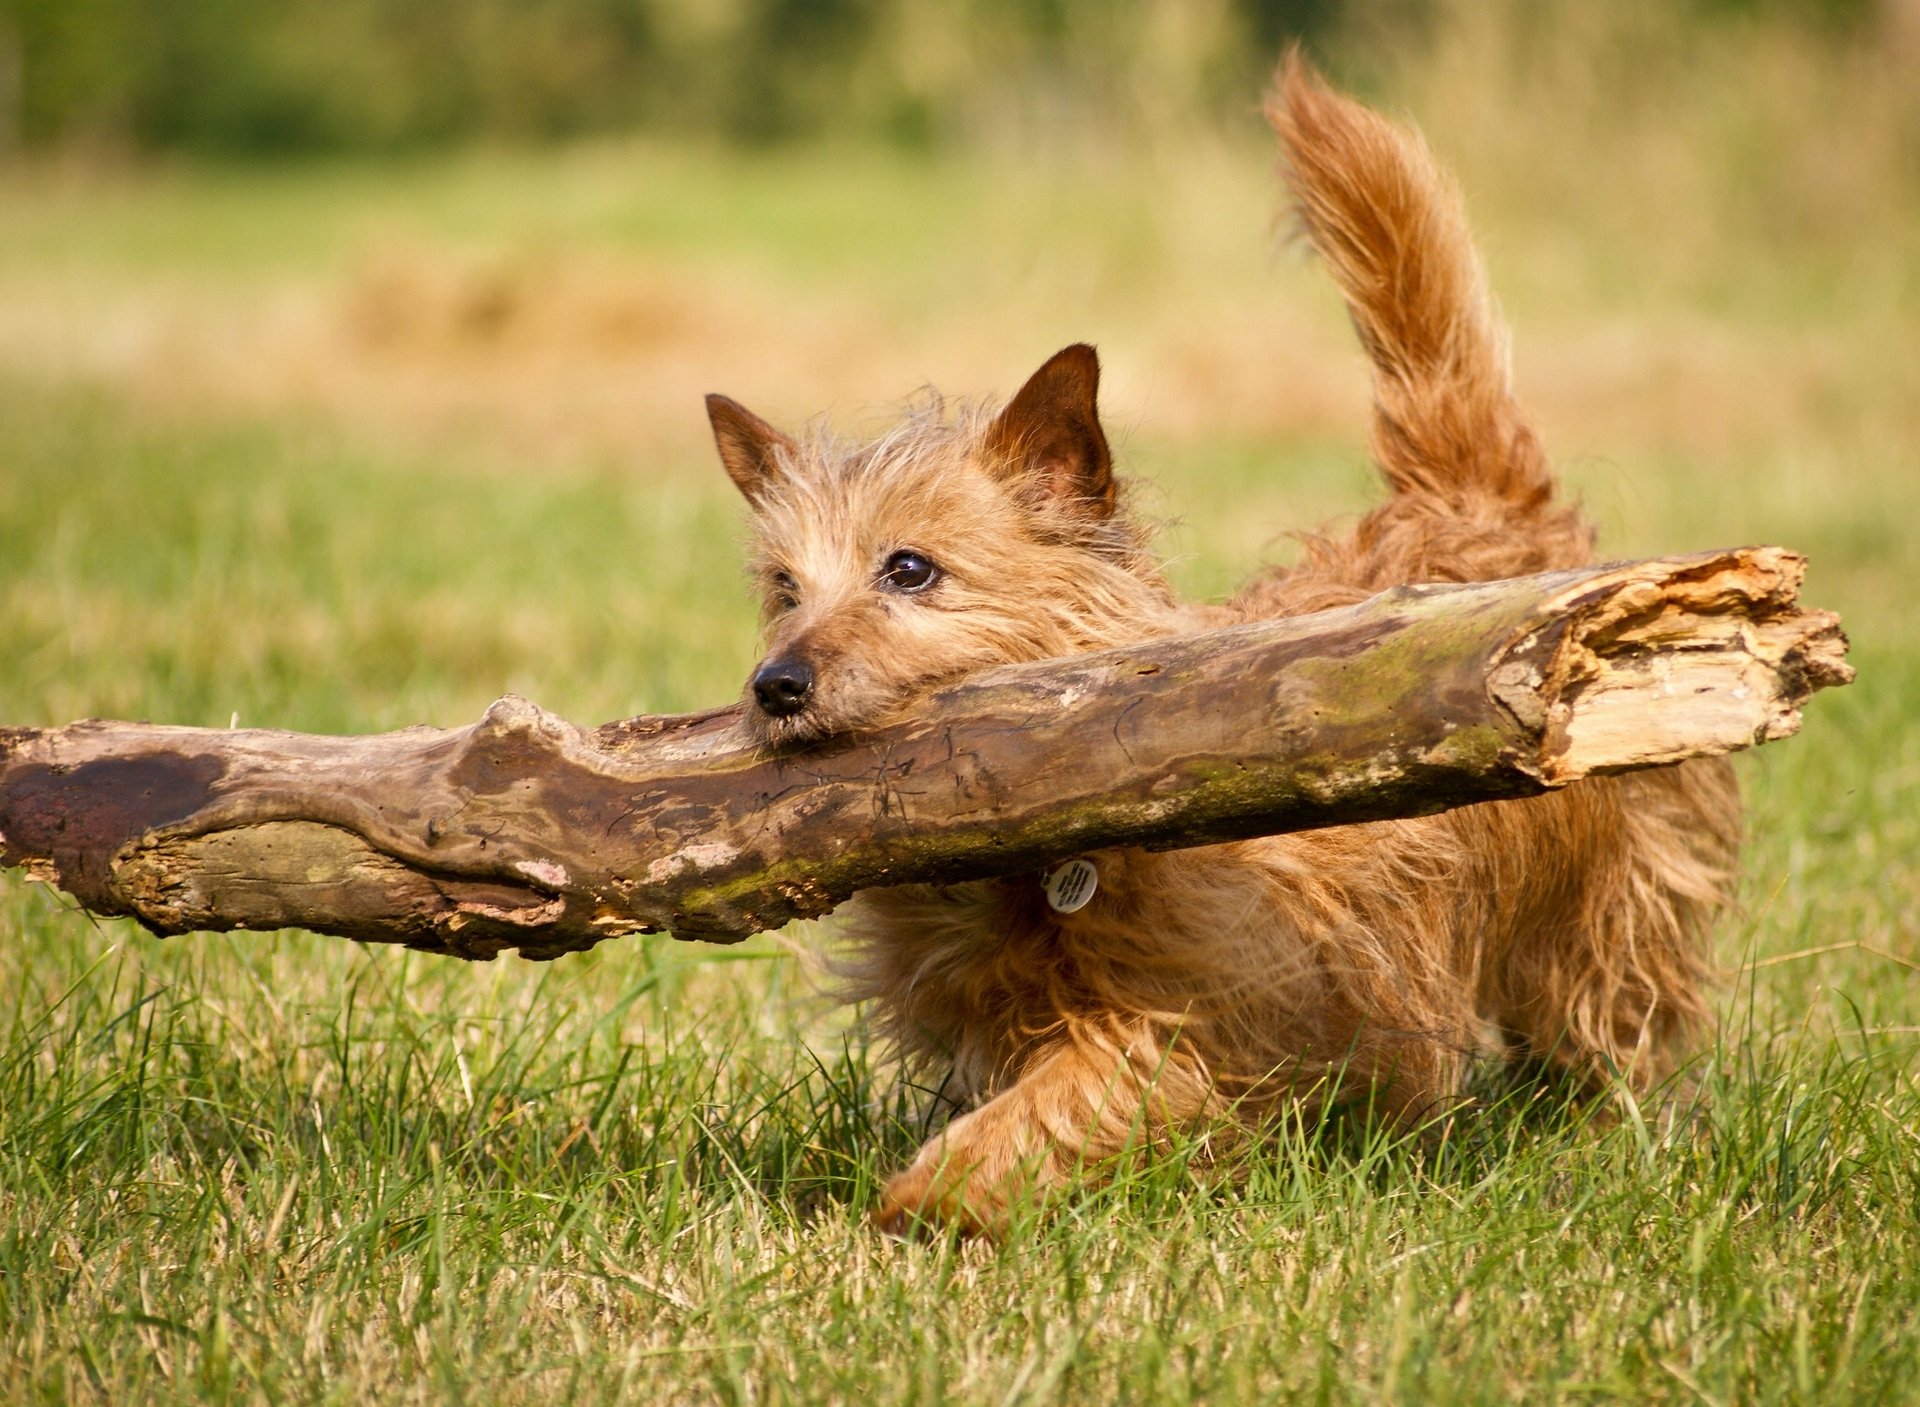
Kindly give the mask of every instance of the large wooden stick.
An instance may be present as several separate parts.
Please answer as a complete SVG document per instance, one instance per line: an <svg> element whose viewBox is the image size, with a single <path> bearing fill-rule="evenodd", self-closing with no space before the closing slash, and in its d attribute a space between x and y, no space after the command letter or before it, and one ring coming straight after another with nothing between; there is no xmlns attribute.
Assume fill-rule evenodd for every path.
<svg viewBox="0 0 1920 1407"><path fill-rule="evenodd" d="M133 916L157 933L292 926L479 959L509 947L543 959L637 931L727 942L831 907L863 887L1023 874L1096 847L1192 845L1531 795L1593 775L1725 752L1792 734L1808 695L1852 678L1837 617L1795 605L1804 560L1778 548L1758 548L1575 570L1488 584L1399 588L1348 609L993 671L934 694L912 719L864 737L775 754L743 738L735 709L580 729L513 696L498 701L475 726L346 738L84 721L64 728L0 730L0 862L61 886L94 913Z"/></svg>

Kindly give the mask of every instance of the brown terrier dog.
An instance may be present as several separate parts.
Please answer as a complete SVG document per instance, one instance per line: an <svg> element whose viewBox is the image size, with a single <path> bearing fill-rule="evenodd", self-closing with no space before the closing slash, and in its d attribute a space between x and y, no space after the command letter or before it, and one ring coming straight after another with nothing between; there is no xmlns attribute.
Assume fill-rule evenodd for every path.
<svg viewBox="0 0 1920 1407"><path fill-rule="evenodd" d="M1251 1131L1283 1105L1357 1094L1390 1117L1409 1121L1459 1095L1470 1057L1486 1051L1550 1062L1589 1082L1620 1076L1641 1089L1671 1073L1686 1039L1707 1016L1708 924L1729 895L1740 812L1729 768L1714 760L1582 784L1537 799L1169 853L1120 850L1092 855L1098 889L1083 908L1063 914L1046 903L1041 878L868 891L852 904L852 988L909 1062L942 1070L965 1111L889 1183L878 1221L896 1231L924 1218L992 1232L1015 1197L1033 1197L1166 1131L1219 1121ZM1592 530L1556 493L1542 446L1511 396L1504 329L1491 307L1457 194L1418 138L1330 91L1290 57L1268 106L1301 224L1342 289L1376 377L1372 449L1391 493L1347 538L1309 537L1301 564L1259 575L1224 607L1177 603L1119 489L1096 410L1097 358L1084 344L1060 351L1001 409L923 407L872 444L786 436L723 396L708 399L723 465L750 502L769 647L749 686L751 724L769 743L808 740L885 722L932 688L984 667L1112 647L1159 635L1343 606L1400 583L1490 580L1587 562Z"/></svg>

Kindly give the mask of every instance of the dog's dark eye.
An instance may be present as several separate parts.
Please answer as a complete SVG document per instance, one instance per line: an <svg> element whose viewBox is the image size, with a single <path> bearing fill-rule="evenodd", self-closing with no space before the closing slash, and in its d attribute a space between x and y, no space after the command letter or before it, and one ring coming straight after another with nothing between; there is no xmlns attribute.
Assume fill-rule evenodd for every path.
<svg viewBox="0 0 1920 1407"><path fill-rule="evenodd" d="M912 550L902 550L894 553L887 559L881 574L881 584L889 589L909 593L922 591L934 584L940 577L940 569L929 559L920 553Z"/></svg>
<svg viewBox="0 0 1920 1407"><path fill-rule="evenodd" d="M772 590L771 595L774 603L781 611L792 610L798 603L798 586L794 577L786 571L775 571L769 578Z"/></svg>

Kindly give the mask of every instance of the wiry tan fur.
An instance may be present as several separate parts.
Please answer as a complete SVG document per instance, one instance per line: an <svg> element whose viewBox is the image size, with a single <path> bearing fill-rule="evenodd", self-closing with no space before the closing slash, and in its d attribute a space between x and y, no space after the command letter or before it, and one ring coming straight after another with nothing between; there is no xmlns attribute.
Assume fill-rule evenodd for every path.
<svg viewBox="0 0 1920 1407"><path fill-rule="evenodd" d="M1550 1062L1587 1081L1618 1075L1642 1089L1670 1073L1707 1014L1708 924L1726 899L1738 840L1738 798L1725 765L1711 761L1580 785L1538 799L1172 853L1101 852L1096 897L1072 916L1048 908L1039 878L866 892L853 905L850 984L888 1038L965 1108L889 1185L878 1219L895 1230L921 1218L993 1230L1010 1204L1175 1129L1223 1118L1251 1131L1283 1103L1358 1096L1393 1118L1414 1119L1459 1095L1469 1058L1489 1052ZM1268 106L1303 229L1341 287L1375 371L1373 449L1391 494L1345 538L1308 537L1300 565L1260 575L1223 608L1177 603L1113 477L1093 401L1098 366L1089 347L1062 351L1000 412L928 402L874 444L784 436L723 397L709 400L724 463L751 502L771 661L804 661L814 680L802 710L756 718L769 742L802 740L879 723L931 687L987 665L1068 654L1216 624L1332 608L1401 582L1492 579L1585 562L1592 534L1576 510L1559 502L1540 443L1511 396L1504 331L1489 303L1457 195L1417 138L1328 90L1290 58ZM939 565L933 586L903 592L885 575L904 549Z"/></svg>

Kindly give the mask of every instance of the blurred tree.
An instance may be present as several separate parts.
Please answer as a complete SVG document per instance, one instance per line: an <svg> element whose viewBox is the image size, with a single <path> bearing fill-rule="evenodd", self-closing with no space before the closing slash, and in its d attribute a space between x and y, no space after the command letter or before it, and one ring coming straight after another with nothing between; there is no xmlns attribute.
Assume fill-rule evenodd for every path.
<svg viewBox="0 0 1920 1407"><path fill-rule="evenodd" d="M480 138L538 139L654 126L760 143L837 129L920 143L976 128L1011 110L1017 121L1056 123L1065 115L1158 122L1225 111L1242 112L1275 54L1293 36L1332 45L1344 29L1416 26L1425 7L1403 0L625 0L0 0L0 145L116 144L232 155L379 149ZM1699 24L1769 17L1837 33L1875 24L1895 0L1685 0ZM1541 4L1537 22L1552 24L1553 4Z"/></svg>

